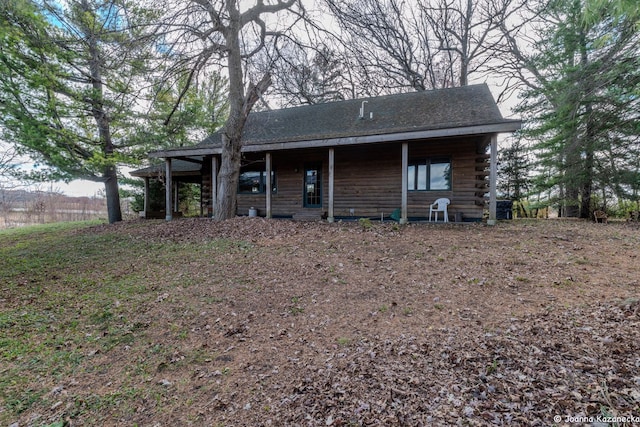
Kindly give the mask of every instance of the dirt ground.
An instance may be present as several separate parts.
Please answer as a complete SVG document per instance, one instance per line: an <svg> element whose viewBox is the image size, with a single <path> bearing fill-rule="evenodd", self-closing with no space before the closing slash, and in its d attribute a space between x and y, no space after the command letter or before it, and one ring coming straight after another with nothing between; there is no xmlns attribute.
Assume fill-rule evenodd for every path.
<svg viewBox="0 0 640 427"><path fill-rule="evenodd" d="M551 220L502 222L495 226L469 224L311 223L239 217L219 224L205 219L135 222L91 228L90 233L114 232L145 241L204 244L218 238L241 243L204 261L185 259L172 273L185 276L185 286L151 285L155 300L140 306L133 322L146 325L138 342L95 355L92 363L105 369L80 375L60 385L70 397L86 390L103 395L122 388L131 366L144 362L153 364L138 386L148 389L127 412L116 408L102 415L103 425L193 426L524 425L611 425L606 416L617 416L618 425L640 425L640 228L635 224ZM75 416L68 425L83 425L82 416ZM150 350L162 347L161 357ZM185 331L179 338L171 331Z"/></svg>

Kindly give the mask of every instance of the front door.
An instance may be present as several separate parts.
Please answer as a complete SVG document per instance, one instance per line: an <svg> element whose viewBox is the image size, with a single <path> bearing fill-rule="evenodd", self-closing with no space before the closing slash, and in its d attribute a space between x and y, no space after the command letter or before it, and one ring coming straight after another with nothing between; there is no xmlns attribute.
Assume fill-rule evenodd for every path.
<svg viewBox="0 0 640 427"><path fill-rule="evenodd" d="M322 168L322 164L306 164L304 172L304 207L311 208L317 208L322 207L322 193L321 189L322 183L321 174Z"/></svg>

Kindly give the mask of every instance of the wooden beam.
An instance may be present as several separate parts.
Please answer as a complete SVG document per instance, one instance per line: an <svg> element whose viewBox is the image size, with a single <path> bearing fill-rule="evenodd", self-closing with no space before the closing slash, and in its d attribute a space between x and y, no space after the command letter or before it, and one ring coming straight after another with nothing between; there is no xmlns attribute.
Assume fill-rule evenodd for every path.
<svg viewBox="0 0 640 427"><path fill-rule="evenodd" d="M491 154L490 161L490 185L489 209L489 216L488 225L495 225L497 218L497 134L493 134L491 138L490 153Z"/></svg>
<svg viewBox="0 0 640 427"><path fill-rule="evenodd" d="M150 178L145 176L144 181L145 181L144 188L144 206L145 218L146 218L148 211L149 213L150 205L150 197L149 193L150 189Z"/></svg>
<svg viewBox="0 0 640 427"><path fill-rule="evenodd" d="M218 170L218 162L216 156L212 156L211 161L211 194L212 216L215 212L217 202L218 188L217 182Z"/></svg>
<svg viewBox="0 0 640 427"><path fill-rule="evenodd" d="M329 148L329 172L328 183L329 189L328 212L328 216L327 218L328 222L334 222L334 184L335 162L335 152L334 148Z"/></svg>
<svg viewBox="0 0 640 427"><path fill-rule="evenodd" d="M270 152L265 153L265 161L266 183L265 193L266 195L266 218L272 218L272 186L273 188L272 179L272 156Z"/></svg>
<svg viewBox="0 0 640 427"><path fill-rule="evenodd" d="M172 165L172 160L169 156L165 160L165 165L166 169L165 174L165 207L166 221L171 221L172 219Z"/></svg>
<svg viewBox="0 0 640 427"><path fill-rule="evenodd" d="M405 225L408 221L408 211L407 207L408 203L408 196L407 198L408 190L408 143L403 141L402 146L402 175L401 214L400 223Z"/></svg>
<svg viewBox="0 0 640 427"><path fill-rule="evenodd" d="M178 212L179 204L179 188L178 181L176 180L172 182L173 184L173 191L174 195L173 202L173 212L176 213Z"/></svg>
<svg viewBox="0 0 640 427"><path fill-rule="evenodd" d="M204 158L196 159L195 159L191 157L182 156L173 157L176 159L182 160L187 162L194 163L202 165L204 162Z"/></svg>

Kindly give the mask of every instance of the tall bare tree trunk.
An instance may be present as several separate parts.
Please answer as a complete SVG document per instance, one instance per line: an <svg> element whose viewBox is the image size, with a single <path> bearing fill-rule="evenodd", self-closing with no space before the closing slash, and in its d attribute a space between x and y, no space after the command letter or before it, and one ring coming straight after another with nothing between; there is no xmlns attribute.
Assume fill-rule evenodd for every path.
<svg viewBox="0 0 640 427"><path fill-rule="evenodd" d="M572 143L569 146L568 152L566 155L566 164L564 184L565 191L564 196L564 204L565 216L571 218L578 218L580 214L580 206L579 199L581 187L580 176L582 172L579 145L579 137L574 134Z"/></svg>
<svg viewBox="0 0 640 427"><path fill-rule="evenodd" d="M233 1L229 2L226 7L229 14L229 24L225 35L228 52L229 96L229 115L222 132L222 149L220 170L218 176L218 193L216 209L214 216L214 220L223 220L232 218L236 215L237 201L236 197L241 161L242 135L244 126L250 111L261 95L271 84L271 75L267 73L257 85L250 84L246 94L244 92L244 85L241 48L240 44L241 16Z"/></svg>
<svg viewBox="0 0 640 427"><path fill-rule="evenodd" d="M593 106L591 101L586 100L585 110L586 128L582 143L584 155L584 165L581 194L580 218L591 218L592 202L592 196L594 177L594 167L595 163L594 156L594 129ZM587 45L586 36L581 30L580 35L580 42L581 64L585 69L588 67L589 60L587 50ZM585 87L583 89L584 98L588 97L589 88ZM587 83L583 78L582 83Z"/></svg>
<svg viewBox="0 0 640 427"><path fill-rule="evenodd" d="M233 2L227 2L227 9L229 16L229 25L225 34L228 51L227 65L229 77L229 114L222 133L222 147L221 162L218 179L218 198L214 215L214 220L222 220L231 218L235 216L237 207L236 190L238 185L239 171L241 164L241 144L242 132L246 118L243 113L244 88L242 62L239 37L240 27L240 18L239 13Z"/></svg>
<svg viewBox="0 0 640 427"><path fill-rule="evenodd" d="M227 58L226 66L229 80L229 114L221 133L222 145L221 162L218 174L216 206L213 218L218 221L235 217L237 209L237 192L241 161L242 137L244 127L251 109L271 83L271 74L267 71L256 85L247 81L247 68L252 57L265 48L267 39L276 38L285 32L268 30L267 25L262 16L266 14L275 14L290 9L301 0L258 1L241 12L241 0L190 0L186 9L178 2L178 20L185 20L185 28L193 28L186 31L185 47L193 41L202 42L206 44L200 53L194 57L189 53L190 59L185 62L193 67L189 72L189 79L206 68L205 66L211 57ZM194 19L202 24L195 29L192 23ZM305 12L300 4L301 14ZM243 32L245 26L250 28ZM208 30L202 30L208 26Z"/></svg>
<svg viewBox="0 0 640 427"><path fill-rule="evenodd" d="M468 85L469 64L471 59L469 51L470 47L469 45L471 34L473 10L474 7L473 0L467 0L466 8L461 18L463 20L463 24L460 29L460 39L461 43L460 50L460 79L459 84L463 87Z"/></svg>

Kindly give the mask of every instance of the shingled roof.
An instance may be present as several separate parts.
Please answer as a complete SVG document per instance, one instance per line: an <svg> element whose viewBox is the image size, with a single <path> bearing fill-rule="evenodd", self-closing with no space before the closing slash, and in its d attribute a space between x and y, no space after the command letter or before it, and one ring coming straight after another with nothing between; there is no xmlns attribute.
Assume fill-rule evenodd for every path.
<svg viewBox="0 0 640 427"><path fill-rule="evenodd" d="M442 136L513 131L520 128L520 121L504 119L501 114L487 85L481 84L454 88L397 94L378 97L335 102L253 113L249 115L243 131L243 147L249 151L257 151L264 149L303 148L300 143L314 141L314 146L375 142L396 139L399 134L407 135L411 139ZM221 146L221 133L215 133L193 147L164 150L151 153L151 157L170 157L174 155L204 154ZM364 104L364 115L359 114Z"/></svg>
<svg viewBox="0 0 640 427"><path fill-rule="evenodd" d="M193 175L200 172L202 165L196 162L177 159L172 162L172 174L176 176L186 176ZM164 175L165 169L165 163L158 163L141 169L135 170L130 172L130 175L138 177L156 177L159 175Z"/></svg>

